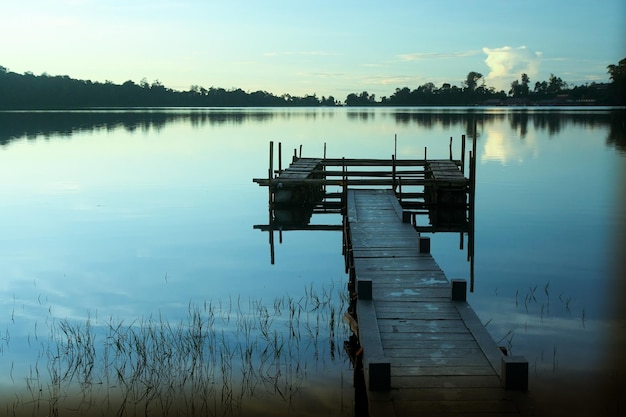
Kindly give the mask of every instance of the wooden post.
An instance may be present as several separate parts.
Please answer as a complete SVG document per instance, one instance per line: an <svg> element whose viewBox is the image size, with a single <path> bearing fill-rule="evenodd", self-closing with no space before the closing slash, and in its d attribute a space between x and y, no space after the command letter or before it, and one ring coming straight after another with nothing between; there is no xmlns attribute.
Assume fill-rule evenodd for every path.
<svg viewBox="0 0 626 417"><path fill-rule="evenodd" d="M451 301L466 301L467 284L466 280L456 279L451 279Z"/></svg>
<svg viewBox="0 0 626 417"><path fill-rule="evenodd" d="M394 155L397 159L397 134L394 134Z"/></svg>
<svg viewBox="0 0 626 417"><path fill-rule="evenodd" d="M273 201L273 193L271 183L273 176L273 141L270 141L269 146L269 157L268 180L269 180L268 187L268 205L271 211ZM272 237L272 251L273 249L273 235ZM273 263L273 251L272 253L272 265ZM271 212L270 213L270 221L271 219Z"/></svg>
<svg viewBox="0 0 626 417"><path fill-rule="evenodd" d="M281 172L282 174L282 144L280 141L278 144L278 166L279 176Z"/></svg>
<svg viewBox="0 0 626 417"><path fill-rule="evenodd" d="M342 157L342 207L346 207L345 208L347 214L347 209L348 205L347 198L348 195L347 190L347 177L346 172L345 157Z"/></svg>
<svg viewBox="0 0 626 417"><path fill-rule="evenodd" d="M501 371L503 383L506 390L528 391L528 361L522 356L505 356L502 357L501 364Z"/></svg>
<svg viewBox="0 0 626 417"><path fill-rule="evenodd" d="M424 159L426 162L427 158L427 147L424 147Z"/></svg>
<svg viewBox="0 0 626 417"><path fill-rule="evenodd" d="M274 239L274 232L272 229L270 232L270 259L271 265L274 265L275 263L275 258Z"/></svg>
<svg viewBox="0 0 626 417"><path fill-rule="evenodd" d="M269 148L269 162L268 177L270 181L272 180L273 176L273 145L274 145L273 141L270 141Z"/></svg>
<svg viewBox="0 0 626 417"><path fill-rule="evenodd" d="M299 158L301 158L302 150L302 145L300 145L299 148Z"/></svg>
<svg viewBox="0 0 626 417"><path fill-rule="evenodd" d="M470 167L470 196L469 219L468 248L468 256L470 263L470 292L474 292L474 239L475 217L475 194L476 182L477 138L476 121L474 118L474 122L473 129L474 127L472 149L470 153L470 161L469 159Z"/></svg>
<svg viewBox="0 0 626 417"><path fill-rule="evenodd" d="M375 357L369 358L368 365L368 374L369 390L374 391L389 391L391 388L391 365L389 360L383 357Z"/></svg>
<svg viewBox="0 0 626 417"><path fill-rule="evenodd" d="M466 138L465 134L462 135L461 146L461 170L465 176L465 154L466 142Z"/></svg>
<svg viewBox="0 0 626 417"><path fill-rule="evenodd" d="M357 279L357 292L359 300L372 300L372 279Z"/></svg>
<svg viewBox="0 0 626 417"><path fill-rule="evenodd" d="M392 155L392 188L395 193L396 190L396 160L395 155Z"/></svg>
<svg viewBox="0 0 626 417"><path fill-rule="evenodd" d="M270 255L270 261L271 265L275 265L275 259L274 236L274 230L272 226L273 224L273 212L271 202L270 203L268 212L269 216L268 224L270 227L269 235ZM269 185L267 189L270 189ZM271 196L271 190L270 192L270 198Z"/></svg>
<svg viewBox="0 0 626 417"><path fill-rule="evenodd" d="M323 154L323 158L325 161L326 157L326 142L324 142ZM324 182L323 189L323 193L325 197L326 194L326 185ZM322 167L322 171L326 172L326 165L323 165ZM326 179L326 174L324 173L322 177L324 179Z"/></svg>
<svg viewBox="0 0 626 417"><path fill-rule="evenodd" d="M424 237L420 236L419 239L419 253L430 253L431 242L429 237Z"/></svg>
<svg viewBox="0 0 626 417"><path fill-rule="evenodd" d="M469 225L468 244L468 248L467 259L469 262L471 258L472 242L471 235L473 227L472 221L474 197L473 195L474 193L472 181L473 172L473 166L472 162L473 158L473 153L470 149L469 154L469 215L468 221Z"/></svg>
<svg viewBox="0 0 626 417"><path fill-rule="evenodd" d="M476 156L477 140L476 121L474 118L473 130L474 129L473 135L473 139L472 150L475 158Z"/></svg>
<svg viewBox="0 0 626 417"><path fill-rule="evenodd" d="M451 135L449 145L449 158L452 162L453 158L452 147L453 142L453 138Z"/></svg>

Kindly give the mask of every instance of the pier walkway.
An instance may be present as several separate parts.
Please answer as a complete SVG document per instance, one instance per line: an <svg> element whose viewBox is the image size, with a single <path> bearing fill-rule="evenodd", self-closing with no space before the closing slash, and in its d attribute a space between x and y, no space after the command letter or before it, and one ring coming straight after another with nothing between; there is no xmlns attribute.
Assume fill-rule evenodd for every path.
<svg viewBox="0 0 626 417"><path fill-rule="evenodd" d="M413 416L417 415L440 416L506 416L525 415L520 401L525 397L518 390L524 391L527 387L527 364L522 358L505 356L497 347L473 311L465 301L465 281L454 281L453 287L429 252L430 240L421 237L410 223L403 223L403 210L392 190L370 189L349 189L347 199L347 210L344 220L344 237L346 260L350 273L351 283L357 294L356 313L370 416Z"/></svg>
<svg viewBox="0 0 626 417"><path fill-rule="evenodd" d="M345 316L355 333L345 345L355 365L355 382L364 380L369 416L527 416L534 415L526 394L528 387L528 362L521 356L508 356L504 350L499 349L466 300L468 284L465 280L448 279L430 253L430 239L419 233L451 232L460 234L460 250L467 235L470 270L469 291L474 289L474 220L476 153L476 137L469 152L469 177L465 177L465 136L462 136L461 159L452 158L452 137L449 159L426 159L426 148L423 159L397 159L395 152L390 159L357 159L339 158L304 158L294 155L288 168L282 170L280 142L278 171L273 169L273 145L271 141L268 176L252 180L269 189L269 223L253 227L270 232L270 260L274 264L274 231L278 232L281 243L283 232L291 230L343 230L343 251L349 276L350 308ZM341 214L342 225L309 225L312 214Z"/></svg>

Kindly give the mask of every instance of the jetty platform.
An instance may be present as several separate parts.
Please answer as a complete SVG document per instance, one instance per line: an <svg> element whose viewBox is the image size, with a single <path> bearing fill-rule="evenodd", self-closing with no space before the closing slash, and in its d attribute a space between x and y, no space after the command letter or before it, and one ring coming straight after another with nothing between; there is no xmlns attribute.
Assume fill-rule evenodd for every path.
<svg viewBox="0 0 626 417"><path fill-rule="evenodd" d="M411 223L403 222L403 210L392 190L349 190L345 227L346 256L356 299L355 319L358 323L357 330L370 416L413 416L417 415L440 416L506 416L525 415L527 410L519 391L527 391L528 364L523 357L507 356L496 345L466 300L467 281L463 280L449 281L429 252L430 238L420 236Z"/></svg>
<svg viewBox="0 0 626 417"><path fill-rule="evenodd" d="M269 224L253 226L270 234L271 260L274 264L274 232L278 231L282 243L282 233L291 230L342 230L343 249L351 302L346 318L354 333L346 347L355 366L355 381L360 377L366 387L368 416L519 416L533 415L527 402L528 378L528 363L524 357L507 355L506 349L497 346L467 301L467 291L473 291L474 216L476 155L476 138L468 160L469 176L465 176L465 137L462 137L461 159L452 159L452 138L450 142L450 156L446 159L426 159L426 149L424 159L398 160L395 154L389 159L304 158L294 152L291 164L285 169L273 170L273 149L270 143L270 167L267 178L252 179L269 190ZM448 279L430 253L430 233L459 232L461 250L466 235L471 279ZM311 214L341 213L341 224L309 224Z"/></svg>

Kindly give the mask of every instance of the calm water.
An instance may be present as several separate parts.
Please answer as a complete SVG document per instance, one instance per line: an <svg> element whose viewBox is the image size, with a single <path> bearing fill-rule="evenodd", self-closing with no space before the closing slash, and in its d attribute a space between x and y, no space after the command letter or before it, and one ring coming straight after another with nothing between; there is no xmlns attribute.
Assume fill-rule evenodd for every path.
<svg viewBox="0 0 626 417"><path fill-rule="evenodd" d="M0 413L46 415L53 410L83 414L88 412L171 413L182 408L188 414L249 414L269 409L280 414L353 415L352 370L340 347L348 332L342 324L345 282L340 234L333 232L286 232L276 250L276 264L271 266L267 234L253 229L253 225L267 223L267 191L252 183L252 178L267 176L269 140L283 142L284 158L302 144L302 156L321 157L326 142L328 157L392 157L396 134L398 158L422 157L426 146L430 157L447 157L450 136L458 158L461 134L470 136L474 118L477 122L476 285L468 299L497 342L530 361L530 390L544 408L558 401L567 411L616 410L619 405L611 389L624 383L625 316L623 311L626 220L626 131L623 114L603 109L273 109L0 113L0 309ZM433 235L433 254L449 278L468 278L470 269L456 235ZM147 350L160 372L136 368ZM187 375L176 387L166 386L165 377ZM173 340L187 340L189 344L164 353L158 346L179 346ZM340 219L329 215L315 222L338 223ZM124 407L124 398L139 404Z"/></svg>

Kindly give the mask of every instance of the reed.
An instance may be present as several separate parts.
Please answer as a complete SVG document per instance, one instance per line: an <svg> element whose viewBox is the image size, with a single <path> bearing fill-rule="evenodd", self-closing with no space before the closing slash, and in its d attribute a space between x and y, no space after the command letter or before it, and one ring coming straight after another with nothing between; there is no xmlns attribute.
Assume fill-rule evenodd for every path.
<svg viewBox="0 0 626 417"><path fill-rule="evenodd" d="M347 295L337 291L334 284L316 289L311 283L300 298L284 295L267 303L260 299L251 299L246 303L240 299L210 300L200 304L188 303L182 319L173 322L158 314L141 317L129 322L111 317L104 320L88 317L82 321L54 318L48 321L49 335L48 340L35 333L41 348L39 358L46 361L46 369L40 369L38 359L25 379L11 377L11 381L24 381L24 387L16 386L15 402L7 407L7 414L58 415L83 415L90 414L128 416L206 415L236 415L244 411L246 402L269 396L280 398L288 409L303 385L310 369L346 359L335 341L338 336L347 338L349 331L342 320L336 320L337 312L346 309ZM8 330L0 341L8 347L10 338Z"/></svg>
<svg viewBox="0 0 626 417"><path fill-rule="evenodd" d="M541 286L534 284L528 285L527 289L516 289L510 300L517 311L516 318L511 324L512 327L505 327L492 324L495 319L489 318L484 324L485 328L490 325L495 329L491 331L497 344L505 348L509 354L521 354L528 357L534 357L532 364L536 376L542 371L554 373L559 372L559 356L563 354L558 350L560 339L552 336L554 327L562 325L563 320L579 321L583 330L587 328L587 311L584 306L576 302L575 298L562 291L556 297L552 281L547 281L540 290ZM547 329L546 336L541 340L535 340L530 347L526 340L518 342L516 347L514 342L515 334L520 331L528 333L533 338L537 333L541 333L543 329ZM496 297L501 292L495 290ZM526 338L523 334L522 339Z"/></svg>

